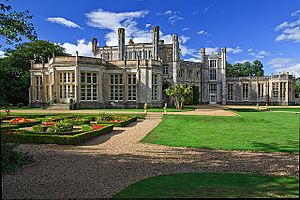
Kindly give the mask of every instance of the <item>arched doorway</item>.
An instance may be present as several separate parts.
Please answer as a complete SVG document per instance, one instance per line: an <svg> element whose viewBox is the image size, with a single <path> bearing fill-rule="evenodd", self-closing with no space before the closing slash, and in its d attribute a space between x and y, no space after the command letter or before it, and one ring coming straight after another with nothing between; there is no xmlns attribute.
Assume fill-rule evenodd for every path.
<svg viewBox="0 0 300 200"><path fill-rule="evenodd" d="M169 89L170 83L167 81L163 81L162 88L162 99L163 103L168 103L169 105L170 97L166 95L165 91L168 87Z"/></svg>

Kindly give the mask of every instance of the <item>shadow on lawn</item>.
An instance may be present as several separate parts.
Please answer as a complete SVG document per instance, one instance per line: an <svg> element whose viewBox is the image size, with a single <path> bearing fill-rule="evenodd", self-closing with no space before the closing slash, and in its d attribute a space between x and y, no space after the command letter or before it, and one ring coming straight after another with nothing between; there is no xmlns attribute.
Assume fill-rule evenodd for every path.
<svg viewBox="0 0 300 200"><path fill-rule="evenodd" d="M63 149L58 145L52 145L50 150L48 145L39 146L39 148L32 148L28 144L26 149L29 153L34 154L36 161L32 166L22 169L17 175L7 176L2 179L3 186L2 191L2 198L9 198L83 198L87 194L91 197L110 197L124 188L137 181L147 178L160 175L177 173L227 173L274 174L278 174L297 177L299 172L297 156L288 154L278 155L260 153L256 154L245 152L219 151L212 150L177 148L170 148L154 149L150 146L142 149L133 149L131 153L125 151L118 153L110 153L111 150L102 149L96 146L80 146L70 147ZM296 195L297 188L292 187L284 182L277 181L274 187L283 188L288 195ZM254 186L258 188L263 187L266 182L258 181ZM74 190L74 184L81 189ZM49 192L50 187L55 192ZM220 174L219 179L221 182L222 178ZM256 193L257 197L261 197Z"/></svg>
<svg viewBox="0 0 300 200"><path fill-rule="evenodd" d="M255 142L252 143L254 146L258 151L271 152L282 152L295 153L299 153L299 141L290 140L287 142L288 144L273 143L269 143Z"/></svg>

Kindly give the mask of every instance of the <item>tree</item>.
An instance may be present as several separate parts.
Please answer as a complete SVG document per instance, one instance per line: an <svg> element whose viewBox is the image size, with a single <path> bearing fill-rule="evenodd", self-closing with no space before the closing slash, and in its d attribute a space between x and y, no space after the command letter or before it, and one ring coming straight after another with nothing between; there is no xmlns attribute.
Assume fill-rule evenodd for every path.
<svg viewBox="0 0 300 200"><path fill-rule="evenodd" d="M227 62L226 63L226 76L229 77L233 77L234 73L233 75L234 72L234 68L233 65Z"/></svg>
<svg viewBox="0 0 300 200"><path fill-rule="evenodd" d="M244 66L245 70L244 69L245 73L245 76L253 76L253 72L251 63L249 62L244 62Z"/></svg>
<svg viewBox="0 0 300 200"><path fill-rule="evenodd" d="M295 87L295 92L299 94L300 94L300 82L296 82Z"/></svg>
<svg viewBox="0 0 300 200"><path fill-rule="evenodd" d="M178 84L180 85L175 85L171 86L167 89L165 91L166 95L167 95L173 98L173 101L174 99L176 109L178 109L182 110L184 106L184 103L191 99L192 91L192 86L186 86L183 84Z"/></svg>
<svg viewBox="0 0 300 200"><path fill-rule="evenodd" d="M253 71L254 76L264 76L263 63L262 65L261 61L257 60L255 60L252 65Z"/></svg>
<svg viewBox="0 0 300 200"><path fill-rule="evenodd" d="M28 104L28 89L30 85L30 60L34 60L34 55L36 55L36 61L40 63L43 59L46 62L49 56L52 56L53 53L58 56L68 55L63 47L59 46L47 41L37 40L38 41L29 42L17 45L14 50L12 49L6 49L5 57L0 59L0 104L9 103L15 104L20 103Z"/></svg>
<svg viewBox="0 0 300 200"><path fill-rule="evenodd" d="M7 44L11 45L14 42L18 42L22 41L22 36L30 40L35 40L37 37L36 32L32 23L27 21L32 19L32 15L29 15L29 11L27 10L23 12L11 11L11 9L12 9L10 5L6 5L7 0L4 0L3 3L0 3L0 25L1 23L0 32L0 36L4 38L5 38ZM0 45L1 48L3 46L1 45Z"/></svg>

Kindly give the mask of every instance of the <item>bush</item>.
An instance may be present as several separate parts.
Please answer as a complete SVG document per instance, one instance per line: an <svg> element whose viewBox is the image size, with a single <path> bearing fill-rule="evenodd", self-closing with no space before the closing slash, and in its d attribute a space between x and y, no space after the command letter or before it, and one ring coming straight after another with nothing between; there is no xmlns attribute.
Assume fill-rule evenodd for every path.
<svg viewBox="0 0 300 200"><path fill-rule="evenodd" d="M92 130L92 126L88 125L82 125L81 130L85 132L90 131Z"/></svg>
<svg viewBox="0 0 300 200"><path fill-rule="evenodd" d="M76 118L72 119L65 120L62 122L72 123L70 124L81 126L79 125L90 124L90 120L81 118Z"/></svg>
<svg viewBox="0 0 300 200"><path fill-rule="evenodd" d="M22 108L24 105L24 103L17 103L17 107L20 108Z"/></svg>
<svg viewBox="0 0 300 200"><path fill-rule="evenodd" d="M49 127L50 126L46 126L37 125L33 126L32 125L33 132L38 133L45 133Z"/></svg>
<svg viewBox="0 0 300 200"><path fill-rule="evenodd" d="M100 113L99 116L99 120L102 121L108 121L113 120L113 115L106 113Z"/></svg>
<svg viewBox="0 0 300 200"><path fill-rule="evenodd" d="M67 122L64 122L60 121L62 122L57 122L55 125L51 126L47 129L47 133L58 133L71 132L73 130L73 126L72 124Z"/></svg>
<svg viewBox="0 0 300 200"><path fill-rule="evenodd" d="M27 155L17 151L16 149L17 145L13 143L9 143L2 141L1 142L1 170L2 174L12 173L16 171L20 166L30 164L32 163L32 159Z"/></svg>

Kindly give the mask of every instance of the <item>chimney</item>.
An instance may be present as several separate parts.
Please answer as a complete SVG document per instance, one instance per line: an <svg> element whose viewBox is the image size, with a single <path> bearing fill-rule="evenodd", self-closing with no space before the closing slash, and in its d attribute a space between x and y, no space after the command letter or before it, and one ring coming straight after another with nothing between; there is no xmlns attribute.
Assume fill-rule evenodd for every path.
<svg viewBox="0 0 300 200"><path fill-rule="evenodd" d="M152 30L153 34L153 45L152 52L153 58L154 60L158 60L159 54L158 56L159 48L159 26L153 26Z"/></svg>
<svg viewBox="0 0 300 200"><path fill-rule="evenodd" d="M118 31L118 46L119 60L124 60L125 50L125 29L123 28L119 28Z"/></svg>
<svg viewBox="0 0 300 200"><path fill-rule="evenodd" d="M129 39L128 45L133 45L134 44L133 39Z"/></svg>
<svg viewBox="0 0 300 200"><path fill-rule="evenodd" d="M92 40L92 51L95 57L96 54L97 48L97 40L98 39L94 38Z"/></svg>

